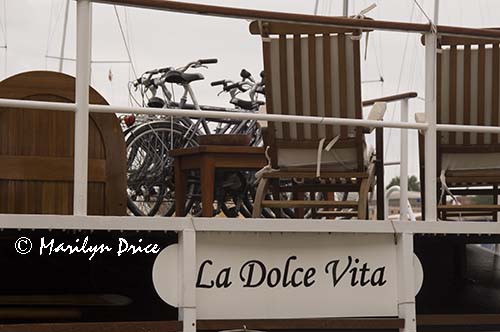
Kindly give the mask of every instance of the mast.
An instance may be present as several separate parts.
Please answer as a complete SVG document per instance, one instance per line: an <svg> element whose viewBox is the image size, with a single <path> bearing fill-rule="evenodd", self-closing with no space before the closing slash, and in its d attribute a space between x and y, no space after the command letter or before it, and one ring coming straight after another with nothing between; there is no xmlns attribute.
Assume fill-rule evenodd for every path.
<svg viewBox="0 0 500 332"><path fill-rule="evenodd" d="M343 0L343 16L347 17L348 16L349 8L349 0Z"/></svg>
<svg viewBox="0 0 500 332"><path fill-rule="evenodd" d="M69 1L71 0L66 0L65 9L65 14L63 26L63 33L62 37L60 53L59 64L59 72L62 72L63 66L64 57L67 28L68 19L69 11Z"/></svg>
<svg viewBox="0 0 500 332"><path fill-rule="evenodd" d="M439 13L439 0L435 0L434 3L434 12L433 23L436 25L438 25Z"/></svg>

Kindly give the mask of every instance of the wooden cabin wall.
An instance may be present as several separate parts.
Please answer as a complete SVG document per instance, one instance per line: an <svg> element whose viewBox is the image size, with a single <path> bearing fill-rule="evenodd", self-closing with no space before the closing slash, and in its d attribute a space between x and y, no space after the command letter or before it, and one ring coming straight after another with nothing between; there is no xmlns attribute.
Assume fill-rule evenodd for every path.
<svg viewBox="0 0 500 332"><path fill-rule="evenodd" d="M17 109L1 108L0 113L0 213L25 214L73 214L73 167L74 145L74 113L63 111ZM117 117L113 114L90 114L89 119L89 173L88 196L88 215L126 215L126 162L124 138ZM19 74L0 82L0 98L61 102L75 102L75 79L68 75L52 72L36 71ZM90 87L90 104L107 104L104 98Z"/></svg>

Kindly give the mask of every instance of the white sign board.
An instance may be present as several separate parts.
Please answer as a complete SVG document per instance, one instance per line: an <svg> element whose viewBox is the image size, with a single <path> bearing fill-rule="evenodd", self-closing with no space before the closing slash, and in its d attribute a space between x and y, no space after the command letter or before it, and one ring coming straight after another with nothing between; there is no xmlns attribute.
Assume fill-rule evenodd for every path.
<svg viewBox="0 0 500 332"><path fill-rule="evenodd" d="M396 246L392 234L375 234L243 233L207 233L197 233L197 278L196 299L197 315L199 319L221 319L229 317L235 319L298 318L387 316L397 316ZM160 297L169 304L177 306L179 274L177 244L165 248L158 256L153 267L153 282Z"/></svg>

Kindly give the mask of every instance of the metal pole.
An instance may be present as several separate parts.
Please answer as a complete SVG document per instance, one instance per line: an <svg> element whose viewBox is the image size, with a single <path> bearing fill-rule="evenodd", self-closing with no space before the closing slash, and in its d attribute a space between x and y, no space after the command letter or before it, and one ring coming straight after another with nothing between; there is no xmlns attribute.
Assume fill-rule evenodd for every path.
<svg viewBox="0 0 500 332"><path fill-rule="evenodd" d="M402 332L416 332L416 321L415 298L415 281L413 261L414 260L413 245L413 234L409 233L402 233L397 235L397 255L398 277L398 313L399 317L404 319L404 328L399 330Z"/></svg>
<svg viewBox="0 0 500 332"><path fill-rule="evenodd" d="M434 3L434 15L433 20L435 25L438 25L439 17L439 0L435 0Z"/></svg>
<svg viewBox="0 0 500 332"><path fill-rule="evenodd" d="M401 129L400 148L400 203L400 217L401 221L408 221L408 133L407 129ZM401 122L408 122L408 99L403 99L400 104L401 110Z"/></svg>
<svg viewBox="0 0 500 332"><path fill-rule="evenodd" d="M428 221L437 221L437 172L436 168L437 150L436 117L436 78L437 36L432 33L426 33L425 38L425 116L428 127L425 133L425 220Z"/></svg>
<svg viewBox="0 0 500 332"><path fill-rule="evenodd" d="M377 178L376 182L377 188L376 196L377 200L377 220L388 220L385 218L388 210L385 207L383 203L385 199L384 159L384 128L375 128L376 144L376 165L375 163Z"/></svg>
<svg viewBox="0 0 500 332"><path fill-rule="evenodd" d="M347 0L343 0L343 16L347 17L348 16L349 8L349 1Z"/></svg>
<svg viewBox="0 0 500 332"><path fill-rule="evenodd" d="M179 257L178 261L182 265L179 269L180 291L179 295L180 302L179 319L183 321L183 332L196 332L196 277L197 273L196 264L196 234L194 230L184 230L179 233Z"/></svg>
<svg viewBox="0 0 500 332"><path fill-rule="evenodd" d="M87 190L88 168L88 140L89 118L89 89L90 73L91 51L91 21L92 17L91 10L91 2L88 0L77 0L77 46L76 69L76 89L75 93L76 97L75 131L74 156L74 190L73 211L74 215L87 215Z"/></svg>
<svg viewBox="0 0 500 332"><path fill-rule="evenodd" d="M66 0L65 10L65 14L63 26L63 33L62 37L60 53L59 66L59 72L62 72L63 66L64 57L65 49L66 36L67 32L67 27L69 12L69 4L70 0Z"/></svg>

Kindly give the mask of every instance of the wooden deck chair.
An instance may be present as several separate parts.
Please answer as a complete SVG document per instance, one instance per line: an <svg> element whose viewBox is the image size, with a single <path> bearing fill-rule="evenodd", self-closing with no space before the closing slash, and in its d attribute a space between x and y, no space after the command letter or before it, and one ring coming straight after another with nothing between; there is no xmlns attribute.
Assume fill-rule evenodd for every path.
<svg viewBox="0 0 500 332"><path fill-rule="evenodd" d="M269 122L265 137L265 145L269 147L270 165L273 171L263 173L258 187L254 204L253 217L260 217L262 208L295 208L295 217L303 218L305 209L312 212L312 217L351 218L367 219L368 193L374 182L374 167L372 161L372 154L367 151L362 128L280 122ZM250 24L250 33L262 35L266 92L267 114L276 114L353 118L362 119L359 31L308 25L255 21ZM358 193L357 199L351 199L352 194L346 200L334 199L336 193ZM265 199L270 186L274 199ZM292 199L288 196L283 200L278 199L282 193L292 194ZM288 179L288 185L283 185L283 179Z"/></svg>
<svg viewBox="0 0 500 332"><path fill-rule="evenodd" d="M442 36L439 42L440 51L437 56L437 122L441 124L474 125L499 126L500 62L499 42L468 38L446 37ZM437 144L438 196L438 218L443 220L467 217L490 216L495 220L500 207L497 203L498 187L500 183L500 143L498 134L459 132L438 132ZM420 136L420 153L421 179L424 174L424 140ZM471 195L489 196L489 202L478 204L471 200ZM454 195L466 196L460 202ZM424 114L417 114L417 118L425 119ZM423 205L425 189L422 185Z"/></svg>

